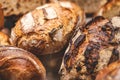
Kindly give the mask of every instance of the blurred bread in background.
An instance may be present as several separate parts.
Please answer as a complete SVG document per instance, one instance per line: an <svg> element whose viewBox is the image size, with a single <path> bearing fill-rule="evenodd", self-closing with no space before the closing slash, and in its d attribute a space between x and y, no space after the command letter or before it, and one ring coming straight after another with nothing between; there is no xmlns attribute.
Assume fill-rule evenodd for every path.
<svg viewBox="0 0 120 80"><path fill-rule="evenodd" d="M108 0L58 0L61 1L70 1L74 2L80 6L80 7L84 9L86 13L96 13L94 12L98 11L99 7L100 9L102 5L103 6L107 1ZM55 0L49 0L52 1L57 1Z"/></svg>
<svg viewBox="0 0 120 80"><path fill-rule="evenodd" d="M17 15L26 13L27 12L37 7L38 6L42 5L44 0L0 0L0 3L4 6L1 8L3 8L5 16Z"/></svg>
<svg viewBox="0 0 120 80"><path fill-rule="evenodd" d="M101 15L99 16L104 16L106 18L110 19L115 16L119 16L120 14L120 0L110 0L109 2L102 7L101 8L96 14L96 16Z"/></svg>

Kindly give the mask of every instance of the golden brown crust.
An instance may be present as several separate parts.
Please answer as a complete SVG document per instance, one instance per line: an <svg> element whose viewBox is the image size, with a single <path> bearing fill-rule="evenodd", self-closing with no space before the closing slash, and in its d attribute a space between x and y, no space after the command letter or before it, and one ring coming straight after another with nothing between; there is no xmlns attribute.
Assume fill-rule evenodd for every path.
<svg viewBox="0 0 120 80"><path fill-rule="evenodd" d="M120 73L120 61L117 61L109 65L103 69L99 72L96 78L96 80L120 80L120 75L119 77Z"/></svg>
<svg viewBox="0 0 120 80"><path fill-rule="evenodd" d="M4 18L2 6L0 3L0 29L4 27Z"/></svg>
<svg viewBox="0 0 120 80"><path fill-rule="evenodd" d="M84 15L83 11L74 4L69 2L61 2L59 3L52 3L44 5L45 6L38 7L34 10L33 11L28 13L21 18L16 24L16 25L13 29L11 33L11 41L13 45L26 49L33 52L37 54L49 54L58 52L63 49L65 45L68 41L71 35L74 30L78 20L78 16L79 18L79 26L83 24L85 16Z"/></svg>
<svg viewBox="0 0 120 80"><path fill-rule="evenodd" d="M0 45L10 45L9 39L8 35L4 34L6 33L0 32Z"/></svg>
<svg viewBox="0 0 120 80"><path fill-rule="evenodd" d="M33 55L31 53L19 48L10 46L0 46L0 55L1 53L0 58L0 79L5 80L7 80L9 77L9 80L46 80L46 72L44 67L38 58L37 58Z"/></svg>
<svg viewBox="0 0 120 80"><path fill-rule="evenodd" d="M79 29L75 34L75 36L73 36L66 51L65 52L62 63L60 71L61 75L62 73L61 80L95 80L95 77L98 71L102 69L110 63L115 61L119 59L119 55L120 51L118 48L120 47L116 47L119 45L114 46L109 43L113 40L114 36L114 27L113 27L111 22L107 19L104 18L100 16L98 17L96 17L87 24L86 25L84 28L84 30L82 33Z"/></svg>
<svg viewBox="0 0 120 80"><path fill-rule="evenodd" d="M95 15L98 16L99 15L100 16L104 16L106 18L110 19L115 16L119 16L120 15L119 11L120 13L120 0L111 0L102 7L100 9Z"/></svg>

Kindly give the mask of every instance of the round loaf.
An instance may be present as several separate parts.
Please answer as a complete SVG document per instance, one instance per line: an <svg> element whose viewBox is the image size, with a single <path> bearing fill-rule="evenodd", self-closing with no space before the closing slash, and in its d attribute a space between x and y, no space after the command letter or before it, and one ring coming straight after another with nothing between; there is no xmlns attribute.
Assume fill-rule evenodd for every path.
<svg viewBox="0 0 120 80"><path fill-rule="evenodd" d="M46 80L46 72L44 67L38 58L31 53L19 48L10 46L0 46L0 79L3 80Z"/></svg>
<svg viewBox="0 0 120 80"><path fill-rule="evenodd" d="M69 45L66 50L62 61L61 67L59 72L62 76L61 75L61 80L95 80L96 75L98 72L99 71L109 64L119 59L120 47L118 44L111 45L111 41L113 40L115 35L114 32L114 28L111 22L111 21L100 16L99 16L97 17L96 17L85 25L84 28L83 33L82 31L78 29L74 34L71 40L70 41Z"/></svg>
<svg viewBox="0 0 120 80"><path fill-rule="evenodd" d="M34 10L33 11L26 14L16 23L16 26L12 29L11 36L11 42L14 46L18 46L19 47L27 50L38 55L43 54L49 54L56 53L62 50L68 42L73 32L76 27L80 27L84 22L85 16L83 10L79 8L79 7L72 3L68 2L59 2L57 3L51 3L38 7Z"/></svg>

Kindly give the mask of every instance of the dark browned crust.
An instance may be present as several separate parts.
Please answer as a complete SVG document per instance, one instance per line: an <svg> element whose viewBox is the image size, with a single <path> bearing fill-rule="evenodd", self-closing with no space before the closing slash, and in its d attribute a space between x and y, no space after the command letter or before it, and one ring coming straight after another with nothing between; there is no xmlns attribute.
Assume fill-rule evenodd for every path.
<svg viewBox="0 0 120 80"><path fill-rule="evenodd" d="M114 47L112 54L112 55L110 59L108 64L109 64L118 60L119 60L119 54L120 52L115 48Z"/></svg>
<svg viewBox="0 0 120 80"><path fill-rule="evenodd" d="M111 43L115 36L115 29L111 22L103 17L99 16L94 18L91 21L83 27L83 33L79 30L78 29L74 36L73 38L72 36L71 42L70 42L68 47L63 58L63 62L60 70L62 75L61 80L73 80L77 79L82 80L95 80L97 74L99 70L100 70L109 64L113 62L114 62L119 59L119 53L120 53L118 49L118 44L111 45ZM101 60L106 59L106 62L105 62ZM74 46L77 45L77 47ZM79 32L79 37L78 35ZM75 40L73 39L76 38ZM80 40L80 45L79 43ZM76 37L77 35L77 39ZM106 55L107 54L109 55ZM115 59L112 59L113 58Z"/></svg>
<svg viewBox="0 0 120 80"><path fill-rule="evenodd" d="M86 49L84 54L85 58L85 65L87 69L87 74L90 75L91 75L92 79L94 80L95 78L94 70L97 64L98 64L99 56L100 58L99 53L99 51L98 53L100 46L101 45L95 44L89 44ZM92 77L92 76L93 76L94 77Z"/></svg>
<svg viewBox="0 0 120 80"><path fill-rule="evenodd" d="M97 16L93 18L91 18L93 19L89 21L89 22L83 27L87 29L89 26L102 20L106 18L103 17L101 16Z"/></svg>

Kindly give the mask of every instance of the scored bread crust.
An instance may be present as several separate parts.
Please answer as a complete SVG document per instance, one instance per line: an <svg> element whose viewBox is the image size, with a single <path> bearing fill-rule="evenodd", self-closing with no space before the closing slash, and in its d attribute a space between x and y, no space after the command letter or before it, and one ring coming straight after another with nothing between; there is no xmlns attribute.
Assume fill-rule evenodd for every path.
<svg viewBox="0 0 120 80"><path fill-rule="evenodd" d="M117 61L109 65L103 69L99 72L96 78L96 80L120 80L120 61Z"/></svg>
<svg viewBox="0 0 120 80"><path fill-rule="evenodd" d="M115 46L114 46L110 44L113 39L115 35L114 34L114 28L109 20L102 17L95 17L94 19L87 23L85 27L83 33L82 31L78 29L78 30L72 38L69 44L69 45L66 50L62 61L61 67L59 72L62 76L61 75L61 80L95 80L96 75L98 72L98 71L102 69L109 64L119 59L120 48L117 43Z"/></svg>
<svg viewBox="0 0 120 80"><path fill-rule="evenodd" d="M105 4L105 5L100 8L101 9L97 11L99 12L96 12L95 16L99 16L97 15L101 16L105 16L103 17L110 19L115 16L119 16L120 14L120 0L111 0L109 1Z"/></svg>
<svg viewBox="0 0 120 80"><path fill-rule="evenodd" d="M16 15L23 14L27 12L32 10L38 6L42 5L44 1L45 0L0 0L0 2L3 6L2 7L4 11L5 16Z"/></svg>
<svg viewBox="0 0 120 80"><path fill-rule="evenodd" d="M12 44L19 47L23 48L39 55L40 54L50 54L58 52L63 49L68 41L74 30L77 24L77 27L80 27L84 22L85 16L83 10L79 8L79 7L72 3L68 2L60 2L56 3L52 3L44 5L40 7L38 7L34 10L24 15L16 24L16 25L12 30L11 35L11 39L10 39ZM78 25L77 23L78 21Z"/></svg>

